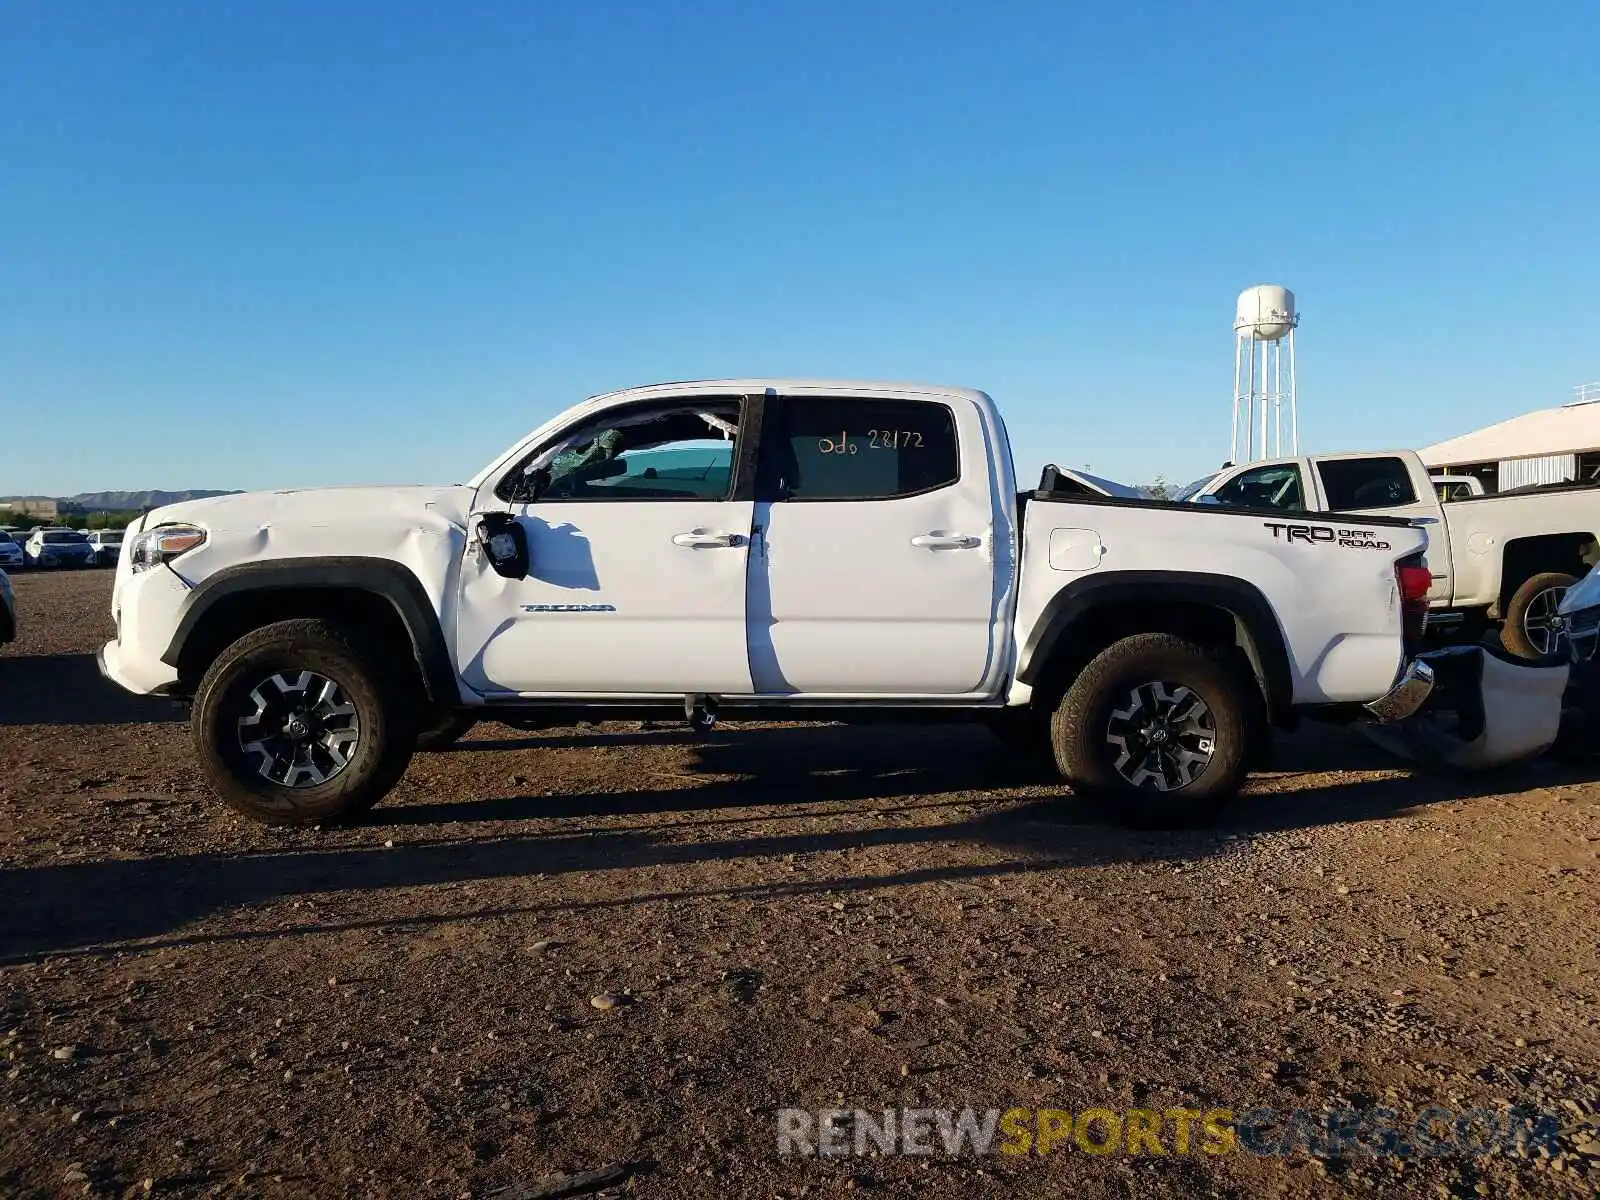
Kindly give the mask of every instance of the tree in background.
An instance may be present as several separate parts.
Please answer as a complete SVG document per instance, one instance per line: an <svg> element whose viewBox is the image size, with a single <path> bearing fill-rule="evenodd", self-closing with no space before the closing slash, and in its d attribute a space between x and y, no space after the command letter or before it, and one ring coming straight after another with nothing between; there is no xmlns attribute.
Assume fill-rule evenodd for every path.
<svg viewBox="0 0 1600 1200"><path fill-rule="evenodd" d="M1143 490L1154 499L1163 500L1171 500L1171 485L1163 475L1158 474L1153 482L1144 486Z"/></svg>

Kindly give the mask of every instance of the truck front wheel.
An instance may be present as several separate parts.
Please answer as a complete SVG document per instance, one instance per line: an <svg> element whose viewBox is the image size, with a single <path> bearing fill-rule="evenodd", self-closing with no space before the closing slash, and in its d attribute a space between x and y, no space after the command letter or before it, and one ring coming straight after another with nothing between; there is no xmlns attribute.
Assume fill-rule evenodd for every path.
<svg viewBox="0 0 1600 1200"><path fill-rule="evenodd" d="M320 824L347 818L376 804L397 783L409 762L416 735L415 705L406 702L413 691L383 668L386 657L320 620L281 621L250 632L224 649L205 673L196 691L191 726L200 762L208 781L230 807L259 822L278 825Z"/></svg>
<svg viewBox="0 0 1600 1200"><path fill-rule="evenodd" d="M1052 717L1050 731L1057 767L1075 793L1104 808L1118 822L1135 827L1156 828L1190 825L1206 821L1240 789L1247 772L1250 709L1241 678L1199 645L1173 635L1149 632L1119 640L1094 658L1068 688Z"/></svg>

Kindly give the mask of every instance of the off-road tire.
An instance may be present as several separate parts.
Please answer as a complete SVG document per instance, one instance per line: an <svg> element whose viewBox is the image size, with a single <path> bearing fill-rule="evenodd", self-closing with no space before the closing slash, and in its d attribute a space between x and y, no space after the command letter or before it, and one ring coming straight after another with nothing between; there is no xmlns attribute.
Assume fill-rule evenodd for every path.
<svg viewBox="0 0 1600 1200"><path fill-rule="evenodd" d="M1246 777L1252 742L1250 717L1255 705L1244 689L1256 686L1204 647L1171 634L1149 633L1126 637L1104 650L1086 665L1064 694L1051 719L1050 733L1057 769L1074 792L1117 823L1138 828L1166 828L1205 823L1237 793ZM1211 756L1191 782L1163 791L1150 784L1135 785L1116 768L1121 750L1107 738L1114 711L1138 688L1156 682L1188 688L1209 710L1214 727Z"/></svg>
<svg viewBox="0 0 1600 1200"><path fill-rule="evenodd" d="M379 802L403 776L415 743L418 712L416 683L386 664L392 657L364 645L356 635L316 619L295 619L276 623L251 631L224 649L207 669L196 691L190 727L203 773L226 804L256 822L275 825L314 825L348 820ZM356 713L360 734L345 766L317 786L290 787L263 777L240 745L239 719L246 711L251 689L275 673L311 671L335 682Z"/></svg>
<svg viewBox="0 0 1600 1200"><path fill-rule="evenodd" d="M429 712L422 720L422 726L417 736L415 749L420 752L437 752L449 749L479 723L479 718L474 714L445 710Z"/></svg>
<svg viewBox="0 0 1600 1200"><path fill-rule="evenodd" d="M1531 577L1520 585L1507 604L1501 634L1501 643L1506 651L1520 658L1536 662L1562 661L1565 651L1565 645L1553 653L1547 653L1531 641L1524 627L1529 608L1540 594L1554 588L1569 588L1577 583L1576 577L1564 572L1542 572Z"/></svg>

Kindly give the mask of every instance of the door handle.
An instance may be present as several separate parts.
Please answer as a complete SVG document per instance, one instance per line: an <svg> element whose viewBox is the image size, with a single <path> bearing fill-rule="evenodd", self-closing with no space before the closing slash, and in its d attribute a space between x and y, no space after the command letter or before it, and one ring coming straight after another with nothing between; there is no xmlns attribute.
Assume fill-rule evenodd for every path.
<svg viewBox="0 0 1600 1200"><path fill-rule="evenodd" d="M931 532L926 534L915 536L910 539L911 546L936 550L947 549L971 549L980 546L982 539L975 536L936 532Z"/></svg>
<svg viewBox="0 0 1600 1200"><path fill-rule="evenodd" d="M696 530L677 534L672 539L673 543L678 546L697 549L706 548L721 548L736 547L744 544L744 538L740 535L731 533L715 532L704 530Z"/></svg>

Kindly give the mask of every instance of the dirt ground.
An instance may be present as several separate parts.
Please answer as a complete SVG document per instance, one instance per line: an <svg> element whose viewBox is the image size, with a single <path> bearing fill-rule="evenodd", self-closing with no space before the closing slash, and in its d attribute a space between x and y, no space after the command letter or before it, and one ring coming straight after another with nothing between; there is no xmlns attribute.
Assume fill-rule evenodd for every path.
<svg viewBox="0 0 1600 1200"><path fill-rule="evenodd" d="M179 706L125 696L98 680L91 650L109 634L109 572L16 577L21 637L0 659L0 1195L523 1196L557 1194L564 1177L620 1163L607 1194L650 1196L892 1196L1593 1195L1600 1176L1600 768L1537 763L1500 776L1445 780L1412 775L1348 730L1298 734L1215 830L1137 835L1098 824L1049 787L1028 781L980 728L726 728L697 743L682 730L619 725L528 734L486 725L454 752L416 757L399 791L357 828L285 831L254 827L224 810L199 781ZM1560 1114L1558 1148L1433 1157L1212 1154L1090 1154L1066 1142L1047 1155L799 1157L777 1153L779 1108L1277 1109L1488 1107L1515 1105Z"/></svg>

